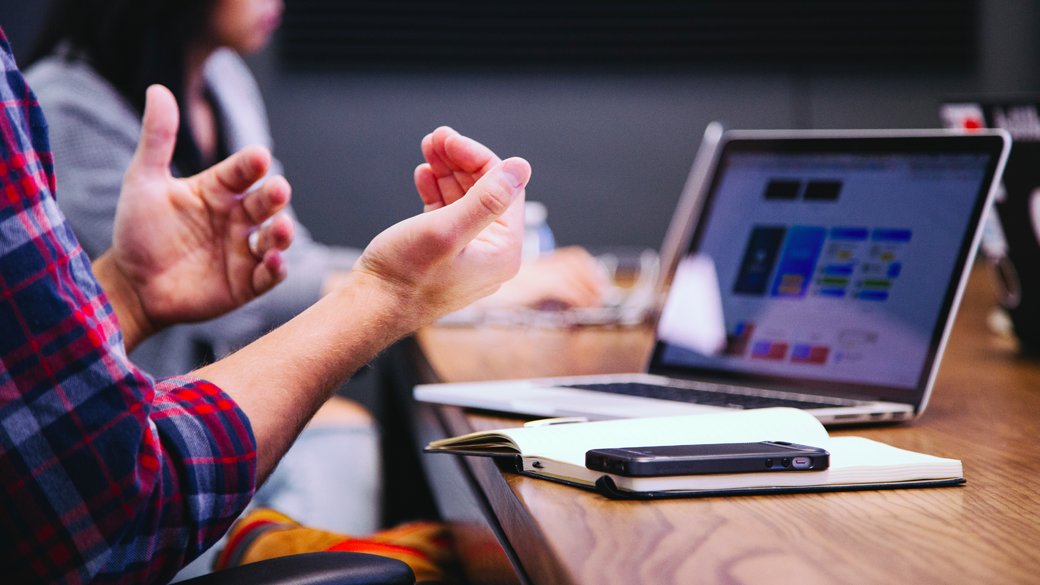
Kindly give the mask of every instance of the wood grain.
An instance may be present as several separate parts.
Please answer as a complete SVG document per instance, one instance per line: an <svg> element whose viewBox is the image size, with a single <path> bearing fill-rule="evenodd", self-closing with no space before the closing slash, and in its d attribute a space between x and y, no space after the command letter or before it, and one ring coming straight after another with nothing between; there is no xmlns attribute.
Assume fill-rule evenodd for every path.
<svg viewBox="0 0 1040 585"><path fill-rule="evenodd" d="M691 499L649 503L609 501L595 493L486 468L476 478L513 549L534 583L685 583L767 584L800 583L1038 583L1040 576L1040 362L1017 356L1014 340L988 332L985 319L993 304L987 273L974 271L925 415L910 424L831 431L835 435L860 435L904 448L963 460L967 485L955 488ZM444 382L639 370L647 356L652 338L648 330L580 330L557 332L484 331L430 328L420 333L419 341L437 376ZM521 420L440 407L453 412L448 431L457 432L522 424Z"/></svg>

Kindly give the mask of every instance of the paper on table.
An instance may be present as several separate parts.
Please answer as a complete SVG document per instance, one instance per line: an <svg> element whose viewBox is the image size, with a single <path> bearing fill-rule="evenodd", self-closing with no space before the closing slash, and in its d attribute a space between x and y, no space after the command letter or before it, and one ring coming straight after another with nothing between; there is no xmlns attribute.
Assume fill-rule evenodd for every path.
<svg viewBox="0 0 1040 585"><path fill-rule="evenodd" d="M963 475L961 462L907 451L859 437L830 438L821 423L807 412L788 407L702 415L620 420L486 431L431 443L428 450L493 455L521 455L524 472L541 477L591 486L604 474L585 468L585 454L589 449L708 443L783 441L824 448L830 452L830 468L823 471L780 473L775 472L634 478L611 475L618 489L635 492L704 491L795 487L900 484L908 482L954 482Z"/></svg>

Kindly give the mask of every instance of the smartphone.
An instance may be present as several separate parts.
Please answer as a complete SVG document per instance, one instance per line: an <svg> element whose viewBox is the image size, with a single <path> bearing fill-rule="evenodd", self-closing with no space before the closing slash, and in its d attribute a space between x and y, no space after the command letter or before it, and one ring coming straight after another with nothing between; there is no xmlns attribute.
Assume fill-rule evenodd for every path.
<svg viewBox="0 0 1040 585"><path fill-rule="evenodd" d="M827 469L829 465L829 452L820 448L778 441L768 441L755 443L734 443L639 447L589 450L586 454L586 467L592 470L633 477L762 472L815 471Z"/></svg>

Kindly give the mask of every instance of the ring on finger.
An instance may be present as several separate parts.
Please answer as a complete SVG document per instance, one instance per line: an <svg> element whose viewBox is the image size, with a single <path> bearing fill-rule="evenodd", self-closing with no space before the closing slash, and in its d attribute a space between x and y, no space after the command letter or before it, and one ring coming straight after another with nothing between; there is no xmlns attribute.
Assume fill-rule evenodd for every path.
<svg viewBox="0 0 1040 585"><path fill-rule="evenodd" d="M259 247L260 234L259 230L253 230L249 235L247 239L249 251L251 252L251 254L258 258L262 257Z"/></svg>

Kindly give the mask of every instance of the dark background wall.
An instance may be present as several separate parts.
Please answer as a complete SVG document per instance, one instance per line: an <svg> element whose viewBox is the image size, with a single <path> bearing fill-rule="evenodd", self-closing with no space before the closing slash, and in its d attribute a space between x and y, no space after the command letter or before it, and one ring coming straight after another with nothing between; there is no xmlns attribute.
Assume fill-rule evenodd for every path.
<svg viewBox="0 0 1040 585"><path fill-rule="evenodd" d="M360 247L387 226L421 210L411 179L414 167L421 162L419 139L438 125L447 124L488 144L502 156L519 155L530 159L535 174L527 195L548 205L550 222L561 244L658 247L705 124L718 119L735 128L901 128L938 126L938 101L950 94L1040 91L1040 9L1036 0L979 0L976 57L969 62L940 68L887 66L861 67L789 63L701 63L693 67L642 72L637 68L580 73L575 70L497 67L451 71L432 65L409 68L302 69L279 58L277 45L248 59L267 100L277 152L294 187L294 204L303 223L323 242ZM0 22L19 56L30 46L44 3L36 0L0 0Z"/></svg>

